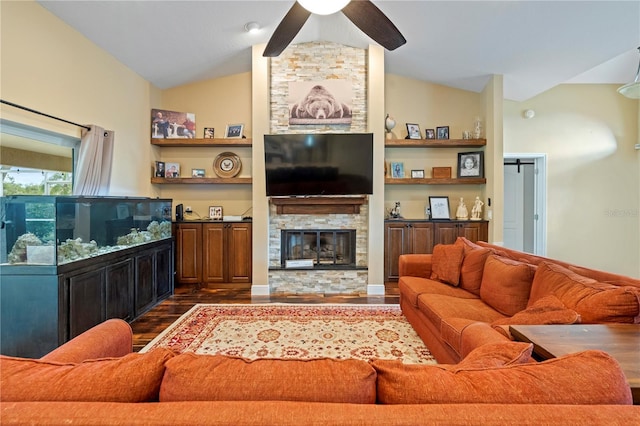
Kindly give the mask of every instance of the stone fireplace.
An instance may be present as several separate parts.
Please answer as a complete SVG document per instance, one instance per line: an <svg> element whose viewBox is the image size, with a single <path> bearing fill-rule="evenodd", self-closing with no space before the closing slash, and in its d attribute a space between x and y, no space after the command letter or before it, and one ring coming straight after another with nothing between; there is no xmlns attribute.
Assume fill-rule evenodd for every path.
<svg viewBox="0 0 640 426"><path fill-rule="evenodd" d="M332 269L351 268L355 267L355 251L356 229L338 230L329 230L325 229L315 230L303 229L301 230L281 230L281 267L289 267L300 261L308 261L312 268L325 269Z"/></svg>

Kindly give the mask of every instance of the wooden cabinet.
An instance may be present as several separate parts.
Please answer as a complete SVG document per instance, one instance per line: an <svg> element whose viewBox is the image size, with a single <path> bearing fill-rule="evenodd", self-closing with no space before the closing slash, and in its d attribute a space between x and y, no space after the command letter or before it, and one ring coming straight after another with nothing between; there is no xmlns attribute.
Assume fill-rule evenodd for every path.
<svg viewBox="0 0 640 426"><path fill-rule="evenodd" d="M385 281L397 281L399 277L398 268L399 255L412 253L419 254L431 253L433 249L433 223L426 221L385 221L384 271Z"/></svg>
<svg viewBox="0 0 640 426"><path fill-rule="evenodd" d="M433 252L433 247L437 244L453 244L458 236L462 236L474 242L479 241L488 241L488 221L453 221L407 220L386 220L385 225L384 264L384 271L385 281L397 281L399 277L398 262L401 254L428 254Z"/></svg>
<svg viewBox="0 0 640 426"><path fill-rule="evenodd" d="M453 244L458 237L464 237L469 240L474 242L479 241L487 241L488 237L488 222L484 221L463 221L459 222L455 221L437 222L434 227L434 244Z"/></svg>
<svg viewBox="0 0 640 426"><path fill-rule="evenodd" d="M247 283L251 283L252 255L252 226L250 222L223 223L179 223L175 226L177 246L176 248L177 282L181 284L222 284Z"/></svg>

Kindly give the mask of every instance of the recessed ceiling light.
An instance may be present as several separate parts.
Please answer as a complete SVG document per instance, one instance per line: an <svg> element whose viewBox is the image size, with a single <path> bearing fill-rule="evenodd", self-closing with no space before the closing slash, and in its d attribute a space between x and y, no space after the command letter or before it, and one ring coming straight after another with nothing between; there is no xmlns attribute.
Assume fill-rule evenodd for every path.
<svg viewBox="0 0 640 426"><path fill-rule="evenodd" d="M252 20L252 22L248 22L244 27L247 32L252 34L256 33L260 30L260 26L257 22L253 22Z"/></svg>

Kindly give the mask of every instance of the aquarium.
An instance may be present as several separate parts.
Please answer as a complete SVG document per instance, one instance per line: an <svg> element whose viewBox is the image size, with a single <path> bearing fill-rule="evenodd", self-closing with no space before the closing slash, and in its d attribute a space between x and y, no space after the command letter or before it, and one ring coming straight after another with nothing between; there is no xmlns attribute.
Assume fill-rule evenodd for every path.
<svg viewBox="0 0 640 426"><path fill-rule="evenodd" d="M154 241L171 238L172 199L129 197L37 196L17 195L0 198L0 265L61 265L143 244Z"/></svg>

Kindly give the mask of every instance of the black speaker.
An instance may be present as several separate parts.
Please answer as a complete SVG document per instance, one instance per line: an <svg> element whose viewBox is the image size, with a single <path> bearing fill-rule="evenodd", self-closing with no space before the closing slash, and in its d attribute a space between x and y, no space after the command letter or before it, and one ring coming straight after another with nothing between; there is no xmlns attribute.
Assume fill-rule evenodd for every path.
<svg viewBox="0 0 640 426"><path fill-rule="evenodd" d="M176 221L182 221L184 218L183 208L183 204L178 204L175 209Z"/></svg>

